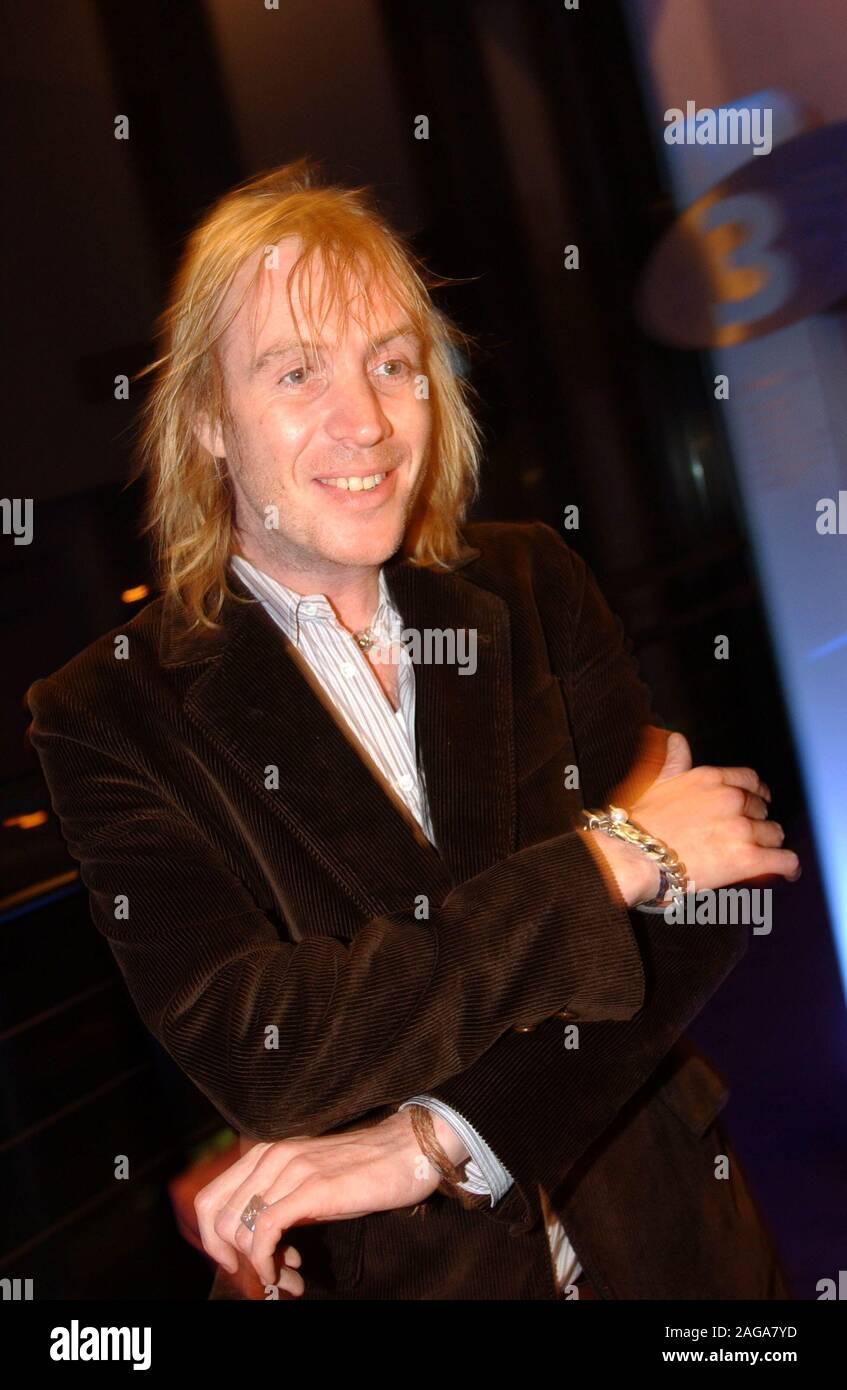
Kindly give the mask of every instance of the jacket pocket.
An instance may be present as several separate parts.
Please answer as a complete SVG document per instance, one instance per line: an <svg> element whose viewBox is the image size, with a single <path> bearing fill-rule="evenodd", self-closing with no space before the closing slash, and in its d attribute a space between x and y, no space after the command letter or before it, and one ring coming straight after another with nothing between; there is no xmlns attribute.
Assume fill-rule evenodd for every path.
<svg viewBox="0 0 847 1390"><path fill-rule="evenodd" d="M658 1097L696 1137L703 1137L725 1105L730 1095L730 1087L705 1058L685 1040L673 1052L677 1063L657 1090Z"/></svg>

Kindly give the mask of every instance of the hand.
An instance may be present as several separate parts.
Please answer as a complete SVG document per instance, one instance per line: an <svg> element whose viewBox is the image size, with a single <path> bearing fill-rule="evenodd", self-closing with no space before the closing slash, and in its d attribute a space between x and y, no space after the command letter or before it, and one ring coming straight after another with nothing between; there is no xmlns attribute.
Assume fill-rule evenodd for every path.
<svg viewBox="0 0 847 1390"><path fill-rule="evenodd" d="M418 1148L407 1111L401 1111L370 1127L322 1137L299 1136L271 1143L259 1143L198 1193L195 1203L203 1248L232 1274L238 1270L238 1251L247 1258L264 1284L276 1284L299 1297L306 1286L294 1267L300 1264L300 1254L290 1245L283 1252L284 1264L278 1280L273 1255L285 1231L296 1225L357 1218L376 1211L397 1209L423 1202L436 1188L441 1178ZM455 1163L468 1153L450 1126L434 1117L439 1141ZM257 1216L252 1234L239 1218L254 1194L260 1194L269 1206Z"/></svg>
<svg viewBox="0 0 847 1390"><path fill-rule="evenodd" d="M686 874L696 891L717 888L761 878L780 876L793 881L801 875L797 854L781 848L785 833L780 825L767 819L771 793L752 768L701 766L693 769L690 747L682 734L672 733L668 741L665 763L656 779L630 808L630 819L669 846L686 866Z"/></svg>

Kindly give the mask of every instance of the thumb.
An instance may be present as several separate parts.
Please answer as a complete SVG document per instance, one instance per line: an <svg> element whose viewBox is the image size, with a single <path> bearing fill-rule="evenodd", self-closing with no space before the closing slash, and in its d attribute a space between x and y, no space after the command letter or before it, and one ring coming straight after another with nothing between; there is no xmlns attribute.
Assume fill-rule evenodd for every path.
<svg viewBox="0 0 847 1390"><path fill-rule="evenodd" d="M664 764L656 780L661 781L677 776L691 769L693 765L691 750L686 737L678 732L672 732L668 739Z"/></svg>

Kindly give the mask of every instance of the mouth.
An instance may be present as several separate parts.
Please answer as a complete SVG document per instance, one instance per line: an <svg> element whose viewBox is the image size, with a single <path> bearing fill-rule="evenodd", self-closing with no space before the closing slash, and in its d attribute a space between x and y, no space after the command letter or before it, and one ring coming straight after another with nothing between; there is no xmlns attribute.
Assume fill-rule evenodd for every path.
<svg viewBox="0 0 847 1390"><path fill-rule="evenodd" d="M397 468L385 471L366 474L332 475L313 479L314 484L324 490L328 499L347 506L375 503L385 499L394 492Z"/></svg>

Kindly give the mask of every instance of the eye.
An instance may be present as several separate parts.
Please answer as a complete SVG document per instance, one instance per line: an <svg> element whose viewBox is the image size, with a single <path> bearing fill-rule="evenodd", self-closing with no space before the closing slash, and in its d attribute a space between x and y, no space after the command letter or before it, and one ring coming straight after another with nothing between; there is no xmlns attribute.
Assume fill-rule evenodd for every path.
<svg viewBox="0 0 847 1390"><path fill-rule="evenodd" d="M281 377L278 384L287 384L297 386L304 384L306 373L312 369L303 365L299 367L292 368ZM296 380L290 380L290 378L299 378Z"/></svg>
<svg viewBox="0 0 847 1390"><path fill-rule="evenodd" d="M400 379L410 368L409 364L403 359L389 359L378 367L375 371L382 372L386 368L395 369L385 373L387 379Z"/></svg>

